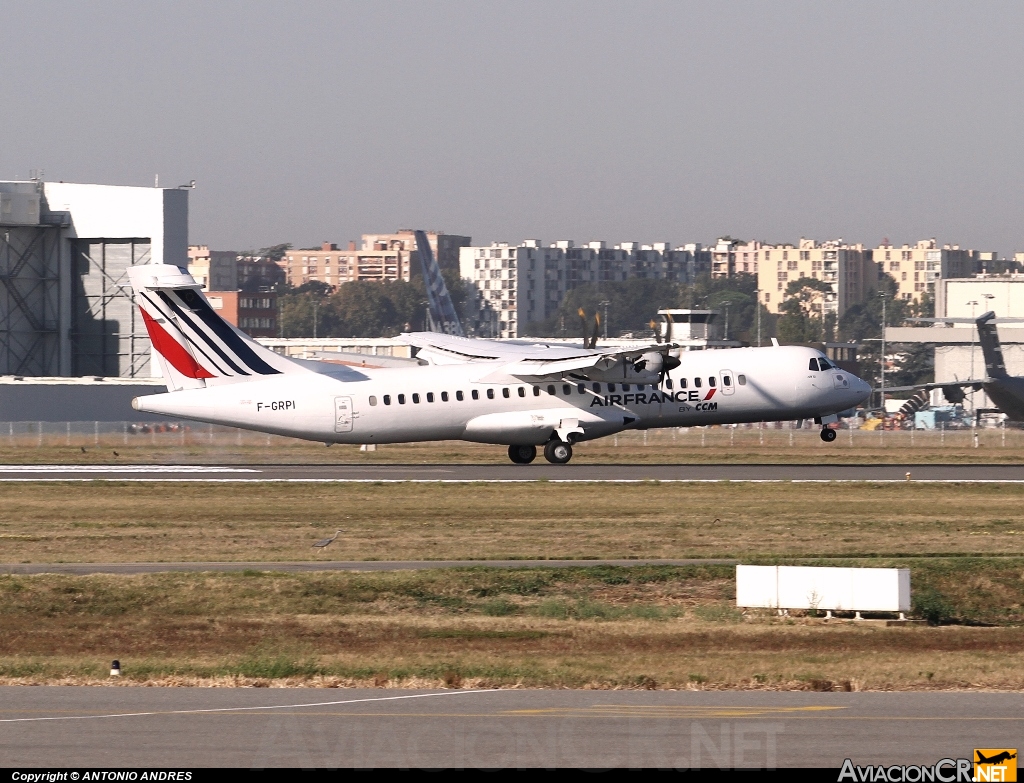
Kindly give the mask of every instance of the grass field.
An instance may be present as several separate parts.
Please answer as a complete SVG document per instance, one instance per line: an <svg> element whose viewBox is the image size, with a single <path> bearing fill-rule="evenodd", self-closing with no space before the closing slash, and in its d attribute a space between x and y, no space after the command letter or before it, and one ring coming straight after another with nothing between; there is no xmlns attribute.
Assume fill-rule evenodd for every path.
<svg viewBox="0 0 1024 783"><path fill-rule="evenodd" d="M334 484L70 483L0 484L0 544L5 562L262 561L310 560L447 559L676 558L705 557L753 558L882 555L1024 554L1024 485L988 484L636 484L627 488L606 484ZM340 528L344 531L327 550L315 551L310 544Z"/></svg>
<svg viewBox="0 0 1024 783"><path fill-rule="evenodd" d="M782 463L1024 463L1024 430L979 429L977 449L970 430L939 432L895 432L842 430L834 444L822 443L816 427L798 430L764 428L717 427L630 432L575 446L574 462L589 464ZM314 463L321 464L432 463L509 464L504 447L450 441L434 443L382 445L374 452L361 452L357 446L332 446L231 429L197 425L188 431L138 434L80 431L57 424L41 423L34 433L8 434L0 426L0 463L106 464L187 463Z"/></svg>
<svg viewBox="0 0 1024 783"><path fill-rule="evenodd" d="M885 627L869 623L831 622L736 611L730 567L659 567L543 569L450 569L420 572L287 574L269 573L65 577L53 576L0 576L0 682L106 682L110 659L119 658L124 674L119 683L261 685L490 686L831 689L979 688L1016 689L1024 688L1024 581L1024 559L970 561L909 561L915 582L937 619L994 623L996 627L942 626Z"/></svg>
<svg viewBox="0 0 1024 783"><path fill-rule="evenodd" d="M258 561L302 560L730 557L749 562L791 562L911 567L916 614L941 624L890 627L736 611L731 567L669 568L457 569L391 573L213 573L124 576L0 576L0 683L106 683L110 659L123 661L121 684L471 686L848 689L1024 688L1024 487L1004 484L634 484L349 484L75 483L45 482L0 484L0 547L3 562ZM208 445L158 440L108 459L92 445L8 446L7 462L253 461L272 452L276 460L504 461L501 451L464 444L391 447L368 453L271 440L296 456L285 459L252 434L214 460ZM737 457L741 430L730 448L728 430L710 430L661 440L624 435L616 453L622 461L680 461L713 454ZM813 433L773 432L772 461L821 461L824 447ZM914 455L943 463L982 452L954 445L930 451L916 442ZM884 455L856 442L847 459L880 461ZM345 532L320 554L309 545L340 527ZM909 446L886 453L905 463ZM1010 443L1002 456L1020 455Z"/></svg>

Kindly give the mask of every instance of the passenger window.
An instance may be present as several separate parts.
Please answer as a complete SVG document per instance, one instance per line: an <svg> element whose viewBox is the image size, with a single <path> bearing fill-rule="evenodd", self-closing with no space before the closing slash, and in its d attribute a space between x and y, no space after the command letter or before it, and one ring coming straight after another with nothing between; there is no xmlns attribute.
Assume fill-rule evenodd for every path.
<svg viewBox="0 0 1024 783"><path fill-rule="evenodd" d="M487 398L493 400L495 397L494 389L489 387L486 391Z"/></svg>
<svg viewBox="0 0 1024 783"><path fill-rule="evenodd" d="M814 371L818 371L818 366L817 359L811 358L809 361L809 370Z"/></svg>
<svg viewBox="0 0 1024 783"><path fill-rule="evenodd" d="M696 388L700 388L702 384L701 379L700 377L696 377L694 380L694 387Z"/></svg>
<svg viewBox="0 0 1024 783"><path fill-rule="evenodd" d="M687 379L685 378L680 378L679 380L679 384L681 389L686 389L688 384Z"/></svg>
<svg viewBox="0 0 1024 783"><path fill-rule="evenodd" d="M403 394L399 394L397 398L398 398L398 400L399 404L404 405L406 402L405 395Z"/></svg>
<svg viewBox="0 0 1024 783"><path fill-rule="evenodd" d="M641 391L641 392L645 390L645 384L638 384L637 387L637 391Z"/></svg>
<svg viewBox="0 0 1024 783"><path fill-rule="evenodd" d="M592 387L594 392L596 393L600 393L601 389L599 383L594 383Z"/></svg>
<svg viewBox="0 0 1024 783"><path fill-rule="evenodd" d="M464 401L464 396L463 392L460 390L456 392L456 400L462 402L460 401Z"/></svg>
<svg viewBox="0 0 1024 783"><path fill-rule="evenodd" d="M391 403L391 399L390 395L384 395L383 397L383 401L385 405L390 405Z"/></svg>
<svg viewBox="0 0 1024 783"><path fill-rule="evenodd" d="M525 387L518 387L518 393L519 397L524 397L526 396L526 392Z"/></svg>
<svg viewBox="0 0 1024 783"><path fill-rule="evenodd" d="M377 399L376 397L371 395L369 398L369 402L370 406L376 406L377 404Z"/></svg>
<svg viewBox="0 0 1024 783"><path fill-rule="evenodd" d="M737 376L737 378L739 385L746 385L746 376L742 374L741 374Z"/></svg>
<svg viewBox="0 0 1024 783"><path fill-rule="evenodd" d="M479 400L479 391L475 389L471 391L471 396L473 400Z"/></svg>
<svg viewBox="0 0 1024 783"><path fill-rule="evenodd" d="M716 377L712 376L708 378L709 386L710 387L715 387L716 385Z"/></svg>
<svg viewBox="0 0 1024 783"><path fill-rule="evenodd" d="M671 378L667 378L665 382L666 388L670 390L674 389L673 388L673 382Z"/></svg>
<svg viewBox="0 0 1024 783"><path fill-rule="evenodd" d="M630 391L630 384L626 383L622 384L622 391L626 392Z"/></svg>
<svg viewBox="0 0 1024 783"><path fill-rule="evenodd" d="M550 384L547 388L547 393L553 397L556 393L555 386Z"/></svg>
<svg viewBox="0 0 1024 783"><path fill-rule="evenodd" d="M568 384L563 384L562 390L563 394L567 396L571 394L571 386Z"/></svg>
<svg viewBox="0 0 1024 783"><path fill-rule="evenodd" d="M585 394L586 391L585 384L581 383L577 385L577 392L580 394Z"/></svg>
<svg viewBox="0 0 1024 783"><path fill-rule="evenodd" d="M533 387L533 396L538 397L536 396L540 396L541 392L540 388L538 387Z"/></svg>
<svg viewBox="0 0 1024 783"><path fill-rule="evenodd" d="M503 397L505 398L509 398L510 396L510 390L506 387L505 386L502 390Z"/></svg>
<svg viewBox="0 0 1024 783"><path fill-rule="evenodd" d="M418 393L414 393L413 395L412 393L412 401L415 405L420 403L420 397Z"/></svg>
<svg viewBox="0 0 1024 783"><path fill-rule="evenodd" d="M441 393L441 400L445 402L449 402L449 395L447 391Z"/></svg>
<svg viewBox="0 0 1024 783"><path fill-rule="evenodd" d="M723 385L728 387L732 385L731 377L727 375L724 375L722 381L723 379Z"/></svg>

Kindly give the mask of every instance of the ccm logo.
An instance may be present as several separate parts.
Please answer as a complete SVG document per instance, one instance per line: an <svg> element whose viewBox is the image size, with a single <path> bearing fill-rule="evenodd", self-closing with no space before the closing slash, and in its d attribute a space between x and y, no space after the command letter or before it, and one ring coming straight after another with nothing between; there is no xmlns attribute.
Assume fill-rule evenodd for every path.
<svg viewBox="0 0 1024 783"><path fill-rule="evenodd" d="M274 401L270 403L257 402L257 411L260 411L265 408L275 411L287 410L295 408L295 402L290 400L288 401Z"/></svg>

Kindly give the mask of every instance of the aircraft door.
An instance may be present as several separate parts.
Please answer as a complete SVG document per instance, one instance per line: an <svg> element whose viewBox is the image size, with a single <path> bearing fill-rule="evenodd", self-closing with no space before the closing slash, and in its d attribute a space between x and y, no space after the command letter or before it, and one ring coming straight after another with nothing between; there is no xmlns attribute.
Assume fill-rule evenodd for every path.
<svg viewBox="0 0 1024 783"><path fill-rule="evenodd" d="M345 396L341 397L335 397L335 432L340 433L351 432L353 428L354 411L353 410L352 397Z"/></svg>
<svg viewBox="0 0 1024 783"><path fill-rule="evenodd" d="M735 391L735 384L736 382L734 373L730 370L720 370L719 374L720 378L720 393L727 396L732 395Z"/></svg>

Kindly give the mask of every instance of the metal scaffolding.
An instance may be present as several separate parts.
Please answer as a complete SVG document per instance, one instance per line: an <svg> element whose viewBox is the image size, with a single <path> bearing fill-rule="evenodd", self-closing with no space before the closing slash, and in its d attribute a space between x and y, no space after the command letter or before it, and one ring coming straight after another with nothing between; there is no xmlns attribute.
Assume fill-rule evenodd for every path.
<svg viewBox="0 0 1024 783"><path fill-rule="evenodd" d="M0 226L0 374L52 376L60 374L60 341L59 330L61 230L59 226Z"/></svg>

